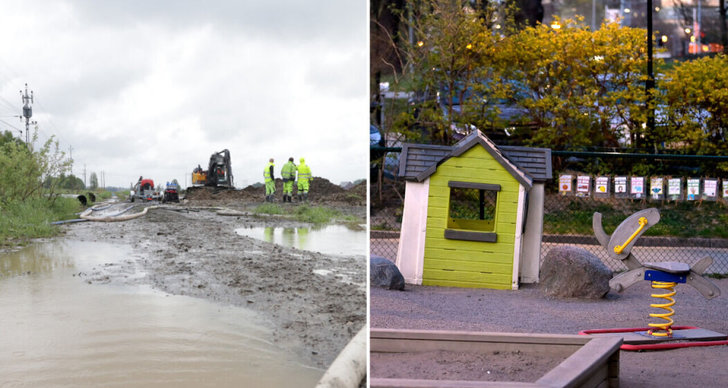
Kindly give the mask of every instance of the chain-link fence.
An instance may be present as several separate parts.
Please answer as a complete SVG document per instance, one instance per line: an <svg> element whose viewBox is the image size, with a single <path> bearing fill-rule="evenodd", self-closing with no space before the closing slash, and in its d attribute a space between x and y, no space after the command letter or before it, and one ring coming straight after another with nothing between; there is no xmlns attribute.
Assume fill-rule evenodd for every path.
<svg viewBox="0 0 728 388"><path fill-rule="evenodd" d="M403 181L397 178L396 163L389 162L389 168L381 169L375 169L371 177L370 196L370 250L372 254L384 257L394 261L397 255L398 243L404 204L405 185ZM384 155L384 160L398 160L399 152L389 152Z"/></svg>
<svg viewBox="0 0 728 388"><path fill-rule="evenodd" d="M707 273L728 274L728 238L725 238L728 228L727 205L722 202L684 202L635 200L615 198L572 197L548 193L544 202L544 235L542 240L541 261L545 258L549 251L557 246L566 245L579 246L591 252L601 259L611 270L620 271L628 269L621 261L611 258L606 249L599 244L592 229L592 217L595 212L602 213L604 230L609 234L629 215L646 208L657 208L661 214L661 221L636 240L632 253L637 260L643 263L668 261L683 262L691 265L706 256L713 257L714 263L708 268Z"/></svg>
<svg viewBox="0 0 728 388"><path fill-rule="evenodd" d="M603 214L603 228L609 235L627 217L637 211L652 207L660 209L661 221L637 240L632 252L635 258L642 263L668 261L684 262L691 265L706 256L712 257L714 261L705 273L728 275L728 202L721 195L714 200L669 200L665 197L659 200L626 198L590 194L582 197L574 195L561 195L558 191L559 183L557 175L552 181L546 183L547 191L544 203L544 233L542 241L541 262L553 247L566 245L579 246L593 253L614 271L622 271L627 269L623 262L610 258L605 248L598 244L592 228L592 218L595 211ZM396 260L403 211L405 184L395 176L371 180L370 195L370 253Z"/></svg>

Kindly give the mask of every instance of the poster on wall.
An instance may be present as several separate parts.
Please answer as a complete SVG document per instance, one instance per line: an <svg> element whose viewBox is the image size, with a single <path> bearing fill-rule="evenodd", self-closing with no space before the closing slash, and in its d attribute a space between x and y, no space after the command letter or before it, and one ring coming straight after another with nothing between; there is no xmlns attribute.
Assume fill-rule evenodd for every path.
<svg viewBox="0 0 728 388"><path fill-rule="evenodd" d="M629 196L627 189L627 177L623 176L618 176L614 178L614 189L615 197L621 198L625 198Z"/></svg>
<svg viewBox="0 0 728 388"><path fill-rule="evenodd" d="M588 197L590 193L591 183L591 177L587 175L578 175L576 183L576 196L581 197Z"/></svg>
<svg viewBox="0 0 728 388"><path fill-rule="evenodd" d="M728 200L728 179L723 179L722 182L722 197L725 199L723 200Z"/></svg>
<svg viewBox="0 0 728 388"><path fill-rule="evenodd" d="M645 194L645 189L644 185L645 179L644 177L631 177L630 182L630 193L631 197L635 199L644 198Z"/></svg>
<svg viewBox="0 0 728 388"><path fill-rule="evenodd" d="M650 193L649 191L650 197L654 200L660 200L664 199L664 179L661 177L652 177L650 180Z"/></svg>
<svg viewBox="0 0 728 388"><path fill-rule="evenodd" d="M595 178L595 188L594 193L595 197L605 198L609 196L610 191L609 180L609 176L599 176Z"/></svg>
<svg viewBox="0 0 728 388"><path fill-rule="evenodd" d="M568 195L572 194L572 184L573 176L571 175L560 175L559 178L559 193L562 195Z"/></svg>
<svg viewBox="0 0 728 388"><path fill-rule="evenodd" d="M717 200L718 196L718 179L707 178L703 180L703 190L702 199L706 200L713 201Z"/></svg>
<svg viewBox="0 0 728 388"><path fill-rule="evenodd" d="M687 196L686 195L687 200L691 201L696 200L700 198L700 178L689 178L687 181L687 188L686 192Z"/></svg>
<svg viewBox="0 0 728 388"><path fill-rule="evenodd" d="M681 192L682 184L682 178L669 178L668 181L667 195L668 199L677 201L682 199L682 190Z"/></svg>

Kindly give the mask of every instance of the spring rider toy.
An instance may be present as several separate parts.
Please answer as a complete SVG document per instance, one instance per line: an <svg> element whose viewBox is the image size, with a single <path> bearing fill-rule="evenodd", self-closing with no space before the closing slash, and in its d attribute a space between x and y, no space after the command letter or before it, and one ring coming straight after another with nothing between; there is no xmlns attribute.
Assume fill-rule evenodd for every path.
<svg viewBox="0 0 728 388"><path fill-rule="evenodd" d="M685 263L673 262L642 263L630 252L636 241L648 228L659 222L660 216L658 209L650 208L638 212L625 219L615 230L611 236L606 233L602 226L602 215L596 212L593 217L593 229L598 241L607 251L610 257L622 261L629 270L613 277L609 283L611 289L620 292L643 280L651 281L652 288L665 292L650 294L654 298L664 300L649 306L665 311L658 313L649 313L650 317L662 320L656 323L649 323L647 328L631 328L586 330L579 333L586 335L620 335L624 337L623 350L650 350L697 346L728 345L727 335L689 326L673 326L674 304L675 286L681 282L693 287L708 300L720 296L720 289L702 275L713 262L712 257L705 257L691 266Z"/></svg>

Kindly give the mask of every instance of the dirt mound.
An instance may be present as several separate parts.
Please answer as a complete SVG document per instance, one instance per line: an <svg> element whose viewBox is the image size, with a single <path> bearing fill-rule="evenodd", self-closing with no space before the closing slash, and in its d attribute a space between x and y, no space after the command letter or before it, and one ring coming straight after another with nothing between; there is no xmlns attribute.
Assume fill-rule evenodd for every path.
<svg viewBox="0 0 728 388"><path fill-rule="evenodd" d="M318 177L314 177L312 182L310 184L309 195L319 197L324 197L330 195L346 192L346 190L339 186L330 182L330 181L325 178Z"/></svg>
<svg viewBox="0 0 728 388"><path fill-rule="evenodd" d="M309 196L310 200L314 202L344 202L350 204L357 204L365 205L366 201L366 183L363 182L347 190L329 181L328 179L320 177L314 177L310 185ZM222 201L257 201L262 200L265 196L265 187L261 185L252 185L241 189L229 189L217 187L192 187L188 188L185 198L194 201L213 201L217 200ZM281 179L275 179L276 196L280 198L283 188L283 183ZM293 194L296 195L297 189L294 184Z"/></svg>
<svg viewBox="0 0 728 388"><path fill-rule="evenodd" d="M186 192L185 199L197 201L208 200L233 201L234 200L250 200L256 196L241 190L213 187L189 187Z"/></svg>
<svg viewBox="0 0 728 388"><path fill-rule="evenodd" d="M344 202L351 205L360 206L366 206L367 196L367 185L366 180L346 190L341 191L343 192L336 193L324 198L334 202Z"/></svg>

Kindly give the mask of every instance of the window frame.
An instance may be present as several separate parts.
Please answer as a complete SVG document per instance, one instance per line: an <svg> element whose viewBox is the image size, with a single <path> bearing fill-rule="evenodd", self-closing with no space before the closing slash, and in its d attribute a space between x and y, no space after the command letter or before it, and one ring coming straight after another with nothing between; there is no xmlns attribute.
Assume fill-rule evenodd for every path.
<svg viewBox="0 0 728 388"><path fill-rule="evenodd" d="M448 188L450 189L448 201L448 223L451 218L450 215L450 208L453 188L466 189L474 189L482 191L496 191L495 207L493 225L493 230L489 231L465 230L446 227L444 233L444 239L495 243L497 240L497 234L495 228L495 224L497 216L498 202L498 194L501 190L501 186L496 184L456 181L448 181ZM483 207L480 208L481 214L483 214Z"/></svg>

